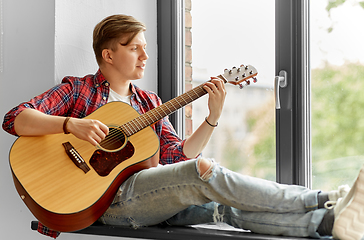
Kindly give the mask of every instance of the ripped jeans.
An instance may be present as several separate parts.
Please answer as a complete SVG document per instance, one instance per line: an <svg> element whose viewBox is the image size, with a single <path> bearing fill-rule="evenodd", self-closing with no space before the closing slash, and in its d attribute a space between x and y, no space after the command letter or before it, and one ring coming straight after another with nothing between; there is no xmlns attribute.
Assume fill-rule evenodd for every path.
<svg viewBox="0 0 364 240"><path fill-rule="evenodd" d="M319 191L310 190L301 186L285 185L236 173L225 168L212 161L211 167L204 176L200 176L199 165L200 159L196 159L169 165L161 166L140 171L129 178L121 186L112 204L99 220L104 224L135 227L150 226L165 222L171 225L189 225L216 222L224 222L234 227L252 231L256 233L301 237L320 237L316 231L327 209L318 209L318 202L317 198Z"/></svg>

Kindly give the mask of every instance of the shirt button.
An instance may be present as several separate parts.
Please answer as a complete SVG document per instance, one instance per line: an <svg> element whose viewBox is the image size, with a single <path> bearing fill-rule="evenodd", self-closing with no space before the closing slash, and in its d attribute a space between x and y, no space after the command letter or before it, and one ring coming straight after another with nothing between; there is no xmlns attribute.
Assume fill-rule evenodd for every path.
<svg viewBox="0 0 364 240"><path fill-rule="evenodd" d="M109 85L109 83L105 83L105 86L108 87Z"/></svg>
<svg viewBox="0 0 364 240"><path fill-rule="evenodd" d="M103 100L106 101L106 97L104 95Z"/></svg>
<svg viewBox="0 0 364 240"><path fill-rule="evenodd" d="M96 87L99 87L99 84L96 84Z"/></svg>

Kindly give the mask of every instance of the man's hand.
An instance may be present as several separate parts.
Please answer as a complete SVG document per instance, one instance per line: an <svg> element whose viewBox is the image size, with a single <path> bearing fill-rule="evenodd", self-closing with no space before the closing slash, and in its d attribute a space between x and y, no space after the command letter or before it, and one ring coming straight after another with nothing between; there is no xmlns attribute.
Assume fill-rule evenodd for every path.
<svg viewBox="0 0 364 240"><path fill-rule="evenodd" d="M67 126L67 130L78 138L89 142L93 145L95 146L101 142L108 134L109 133L109 129L106 125L101 122L97 120L87 119L71 118L68 122L66 128Z"/></svg>
<svg viewBox="0 0 364 240"><path fill-rule="evenodd" d="M204 85L204 89L208 92L209 96L208 105L210 113L208 117L208 121L212 124L217 124L219 118L220 118L224 104L226 95L226 92L224 83L222 79L216 77L212 77L210 82L206 82Z"/></svg>

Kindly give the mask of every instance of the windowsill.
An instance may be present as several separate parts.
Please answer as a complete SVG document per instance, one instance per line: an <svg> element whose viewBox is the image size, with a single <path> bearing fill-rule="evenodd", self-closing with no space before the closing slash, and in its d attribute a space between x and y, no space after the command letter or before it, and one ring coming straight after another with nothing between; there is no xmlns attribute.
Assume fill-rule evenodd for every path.
<svg viewBox="0 0 364 240"><path fill-rule="evenodd" d="M95 224L80 231L69 233L62 233L65 234L79 234L98 235L105 236L124 237L144 239L175 240L184 240L188 239L205 240L216 240L227 239L231 240L252 239L260 240L277 239L309 239L307 238L287 237L256 234L247 231L231 228L227 226L219 225L218 226L205 224L199 225L174 227L170 226L166 227L159 227L155 226L136 229L104 225ZM38 221L32 221L31 229L37 230Z"/></svg>

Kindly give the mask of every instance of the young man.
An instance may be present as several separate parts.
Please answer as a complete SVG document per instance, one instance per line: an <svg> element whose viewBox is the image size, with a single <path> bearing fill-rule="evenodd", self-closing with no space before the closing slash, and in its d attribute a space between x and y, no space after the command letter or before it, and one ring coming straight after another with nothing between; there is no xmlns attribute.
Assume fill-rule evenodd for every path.
<svg viewBox="0 0 364 240"><path fill-rule="evenodd" d="M351 190L345 189L324 193L299 186L290 186L238 174L220 166L211 160L197 157L208 142L221 114L226 94L222 79L212 78L210 82L205 83L204 88L209 96L209 114L201 125L188 139L182 140L177 136L167 117L159 121L152 126L160 140L159 164L155 167L140 171L127 179L120 187L111 205L99 220L105 224L136 227L153 225L165 222L172 225L195 224L222 221L235 227L250 230L257 233L302 237L308 236L318 238L324 235L331 235L343 239L360 239L364 234L364 202L360 196L364 193L364 167ZM145 28L144 24L129 16L121 15L113 15L102 20L94 29L93 45L99 69L95 75L88 75L82 78L72 77L65 77L61 84L32 99L28 102L23 103L9 111L4 118L3 127L5 131L18 136L70 133L80 139L87 141L95 146L108 135L109 129L105 124L97 120L83 118L110 101L125 101L142 114L162 104L156 93L139 89L132 81L143 77L148 57L146 51ZM354 221L352 214L359 216Z"/></svg>

